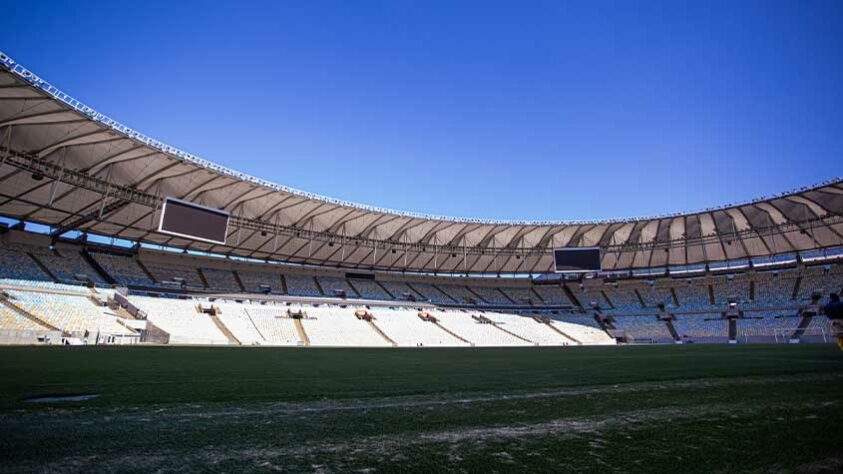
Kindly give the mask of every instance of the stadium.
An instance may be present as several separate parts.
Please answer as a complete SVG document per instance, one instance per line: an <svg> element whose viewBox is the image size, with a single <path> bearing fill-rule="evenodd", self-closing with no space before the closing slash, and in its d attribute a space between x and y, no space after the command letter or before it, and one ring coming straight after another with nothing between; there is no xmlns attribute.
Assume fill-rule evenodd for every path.
<svg viewBox="0 0 843 474"><path fill-rule="evenodd" d="M367 471L761 471L840 472L843 362L835 344L836 329L824 310L830 295L843 292L843 178L746 201L691 212L622 219L581 221L521 221L437 216L365 205L302 191L214 163L143 134L85 104L0 51L0 346L0 428L1 471Z"/></svg>

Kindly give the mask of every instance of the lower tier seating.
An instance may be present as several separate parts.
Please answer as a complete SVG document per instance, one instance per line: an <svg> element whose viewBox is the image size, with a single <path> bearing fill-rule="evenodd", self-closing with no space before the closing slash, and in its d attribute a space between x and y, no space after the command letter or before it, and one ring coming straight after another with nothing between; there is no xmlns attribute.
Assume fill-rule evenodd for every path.
<svg viewBox="0 0 843 474"><path fill-rule="evenodd" d="M414 309L403 309L377 308L372 310L375 318L375 324L400 347L464 347L470 345L450 334L432 322L424 321L418 317L418 311Z"/></svg>
<svg viewBox="0 0 843 474"><path fill-rule="evenodd" d="M356 318L352 309L331 306L307 307L307 317L301 320L311 346L351 346L374 347L390 347L391 345L373 329L369 323Z"/></svg>

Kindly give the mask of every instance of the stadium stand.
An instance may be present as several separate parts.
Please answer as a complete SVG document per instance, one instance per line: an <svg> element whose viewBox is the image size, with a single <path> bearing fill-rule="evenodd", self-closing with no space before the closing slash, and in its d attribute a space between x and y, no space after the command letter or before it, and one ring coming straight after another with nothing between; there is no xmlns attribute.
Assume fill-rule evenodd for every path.
<svg viewBox="0 0 843 474"><path fill-rule="evenodd" d="M147 321L169 334L169 344L199 344L206 345L229 344L228 338L224 335L207 314L201 313L196 309L198 301L167 298L139 297L132 297L131 301L147 314Z"/></svg>
<svg viewBox="0 0 843 474"><path fill-rule="evenodd" d="M264 340L266 345L290 346L301 345L305 343L299 336L295 326L295 321L288 316L286 306L268 305L257 306L251 305L243 309L249 319L254 325L256 329Z"/></svg>
<svg viewBox="0 0 843 474"><path fill-rule="evenodd" d="M256 293L260 292L263 286L269 287L271 292L279 294L283 293L281 283L280 276L277 274L258 272L247 270L237 270L237 273L244 287L247 292Z"/></svg>
<svg viewBox="0 0 843 474"><path fill-rule="evenodd" d="M131 335L132 331L117 322L116 316L106 314L103 308L97 307L86 297L61 294L13 290L8 290L12 302L23 310L49 325L60 329L64 332L82 338L87 332L91 338L100 335Z"/></svg>
<svg viewBox="0 0 843 474"><path fill-rule="evenodd" d="M823 338L825 342L829 341L834 337L835 331L831 324L831 321L825 316L821 315L812 317L810 322L804 333L804 336L818 336Z"/></svg>
<svg viewBox="0 0 843 474"><path fill-rule="evenodd" d="M616 328L624 331L636 341L655 342L662 343L675 341L669 333L667 327L663 321L659 321L655 316L620 316L614 318L614 324Z"/></svg>
<svg viewBox="0 0 843 474"><path fill-rule="evenodd" d="M0 304L0 330L7 331L45 331L47 328L30 319L23 316L17 312L4 305Z"/></svg>
<svg viewBox="0 0 843 474"><path fill-rule="evenodd" d="M653 284L648 286L640 288L638 290L647 308L657 308L659 304L664 304L666 309L673 309L677 307L674 302L670 287L657 284Z"/></svg>
<svg viewBox="0 0 843 474"><path fill-rule="evenodd" d="M586 345L615 345L615 340L604 331L598 328L559 320L553 320L550 324L559 330L570 336L580 343Z"/></svg>
<svg viewBox="0 0 843 474"><path fill-rule="evenodd" d="M792 296L797 277L789 273L783 274L774 274L773 273L756 273L753 277L755 288L755 298L751 305L753 308L772 307L784 307L791 306L796 303Z"/></svg>
<svg viewBox="0 0 843 474"><path fill-rule="evenodd" d="M375 280L361 279L349 279L349 283L355 288L362 298L377 300L389 300L393 299Z"/></svg>
<svg viewBox="0 0 843 474"><path fill-rule="evenodd" d="M571 304L571 303L560 286L554 286L537 285L532 288L540 297L543 300L544 304L551 305L557 305L562 306Z"/></svg>
<svg viewBox="0 0 843 474"><path fill-rule="evenodd" d="M476 346L517 346L534 345L530 342L526 342L497 328L494 324L481 322L473 318L478 313L471 313L460 311L437 311L431 313L440 323L445 328Z"/></svg>
<svg viewBox="0 0 843 474"><path fill-rule="evenodd" d="M674 327L682 340L692 340L696 342L725 342L728 338L728 325L727 321L721 319L721 313L699 313L701 314L681 315L677 315L673 322Z"/></svg>
<svg viewBox="0 0 843 474"><path fill-rule="evenodd" d="M459 304L472 305L484 304L486 302L483 301L470 291L469 291L467 287L462 285L437 285L437 288Z"/></svg>
<svg viewBox="0 0 843 474"><path fill-rule="evenodd" d="M240 281L251 299L267 284L275 295L283 295L285 286L307 315L299 324L287 314L288 305L260 302L208 301L197 295L195 299L154 298L131 293L129 300L146 315L151 327L166 333L171 344L328 345L383 347L533 345L598 344L614 342L591 315L574 306L562 285L492 286L476 279L455 279L452 284L442 277L379 280L285 272L285 280L266 265L234 262L229 270L202 263L202 257L164 254L137 257L97 247L87 251L99 270L95 269L79 244L59 243L55 248L0 241L0 286L24 312L32 312L33 320L5 308L0 325L3 337L10 332L38 331L38 320L76 337L85 332L138 339L146 321L131 322L135 330L128 329L126 321L89 301L90 295L105 300L114 294L105 288L108 278L139 291L178 293L241 292ZM587 311L591 301L601 302L601 313L612 317L615 330L627 334L632 343L657 343L673 341L667 324L655 317L659 303L663 303L681 342L723 342L728 338L728 323L719 318L733 297L746 316L735 323L737 342L780 342L802 336L809 342L828 341L832 329L822 316L803 320L795 316L815 291L825 295L843 287L843 272L838 264L816 266L679 279L661 278L605 284L599 279L565 284ZM337 288L350 298L365 297L375 318L370 322L356 319L353 307L308 304L307 297L333 298ZM463 309L426 309L438 320L435 324L418 318L418 309L386 308L376 303L403 300L410 293L423 305L444 305ZM83 274L98 286L92 291L76 279ZM215 305L215 315L199 313L197 305ZM163 283L183 277L186 287ZM560 312L555 306L572 306L574 310ZM507 313L506 307L517 309L522 315ZM487 305L501 309L491 312L484 310Z"/></svg>
<svg viewBox="0 0 843 474"><path fill-rule="evenodd" d="M499 290L502 292L518 305L541 305L542 301L532 292L530 288L504 287Z"/></svg>
<svg viewBox="0 0 843 474"><path fill-rule="evenodd" d="M843 274L829 271L821 267L806 269L800 283L797 300L802 302L809 301L813 293L817 292L823 296L822 301L827 301L828 293L835 292L840 294L843 289Z"/></svg>
<svg viewBox="0 0 843 474"><path fill-rule="evenodd" d="M374 310L375 323L400 347L465 347L470 345L445 331L435 324L425 321L418 317L418 311L414 309L378 308Z"/></svg>
<svg viewBox="0 0 843 474"><path fill-rule="evenodd" d="M601 329L600 326L592 315L582 315L571 314L567 315L556 316L552 318L559 321Z"/></svg>
<svg viewBox="0 0 843 474"><path fill-rule="evenodd" d="M632 314L644 312L644 308L635 293L635 289L630 288L605 289L604 293L611 302L613 308L612 313L632 313Z"/></svg>
<svg viewBox="0 0 843 474"><path fill-rule="evenodd" d="M683 311L703 311L710 310L712 306L709 301L708 286L703 279L697 279L695 280L690 280L675 287L675 291L679 304L679 308Z"/></svg>
<svg viewBox="0 0 843 474"><path fill-rule="evenodd" d="M68 247L58 249L61 253L47 251L38 253L36 256L41 263L61 282L66 283L78 283L77 276L84 276L92 281L99 286L107 285L105 281L84 259L80 253L78 248Z"/></svg>
<svg viewBox="0 0 843 474"><path fill-rule="evenodd" d="M591 308L593 303L596 303L603 310L611 309L612 307L608 300L603 295L602 291L597 288L588 288L584 289L573 289L572 292L583 307Z"/></svg>
<svg viewBox="0 0 843 474"><path fill-rule="evenodd" d="M713 291L715 302L715 306L727 306L731 298L738 302L745 304L750 300L750 281L746 278L724 278L720 277L713 281L711 285Z"/></svg>
<svg viewBox="0 0 843 474"><path fill-rule="evenodd" d="M0 277L5 278L21 280L50 281L52 280L47 274L42 271L33 258L26 253L34 249L16 244L12 244L6 243L0 240Z"/></svg>
<svg viewBox="0 0 843 474"><path fill-rule="evenodd" d="M301 320L302 324L309 339L309 344L313 346L348 346L371 347L387 347L391 346L366 322L355 317L353 309L333 306L306 307L307 317Z"/></svg>
<svg viewBox="0 0 843 474"><path fill-rule="evenodd" d="M458 301L444 293L429 283L412 282L408 285L415 289L414 293L421 295L423 300L431 302L435 304L456 304Z"/></svg>
<svg viewBox="0 0 843 474"><path fill-rule="evenodd" d="M479 303L500 306L510 306L514 304L497 288L481 286L470 286L469 289L475 294L480 297Z"/></svg>
<svg viewBox="0 0 843 474"><path fill-rule="evenodd" d="M71 293L86 296L90 295L91 291L87 288L78 284L74 285L69 284L55 283L43 281L24 280L8 279L0 279L0 288L20 289L28 291L54 292L63 293Z"/></svg>
<svg viewBox="0 0 843 474"><path fill-rule="evenodd" d="M316 284L313 276L300 275L296 274L284 275L287 286L287 293L296 296L322 296L322 293Z"/></svg>
<svg viewBox="0 0 843 474"><path fill-rule="evenodd" d="M205 287L200 278L196 268L174 264L164 264L156 262L144 262L146 267L159 283L164 284L171 282L183 281L189 289L204 289Z"/></svg>
<svg viewBox="0 0 843 474"><path fill-rule="evenodd" d="M156 282L151 279L131 256L97 252L89 252L92 257L114 280L123 285L142 286L152 287L156 286Z"/></svg>
<svg viewBox="0 0 843 474"><path fill-rule="evenodd" d="M542 323L533 318L500 313L484 313L485 316L497 324L499 327L541 346L560 346L571 345L572 341L550 328L548 324Z"/></svg>
<svg viewBox="0 0 843 474"><path fill-rule="evenodd" d="M235 278L233 271L210 268L201 268L200 270L204 276L207 283L210 289L231 292L240 292L242 291Z"/></svg>
<svg viewBox="0 0 843 474"><path fill-rule="evenodd" d="M218 301L213 304L220 310L217 316L222 323L233 335L241 345L263 345L268 343L248 314L249 305L231 302L220 302Z"/></svg>
<svg viewBox="0 0 843 474"><path fill-rule="evenodd" d="M323 276L317 277L317 279L326 296L335 296L339 292L344 293L346 297L357 297L357 293L348 283L344 278Z"/></svg>
<svg viewBox="0 0 843 474"><path fill-rule="evenodd" d="M407 295L418 301L425 301L427 298L422 295L403 282L395 281L383 281L382 284L386 290L399 300L408 300Z"/></svg>
<svg viewBox="0 0 843 474"><path fill-rule="evenodd" d="M774 341L777 337L787 341L794 332L800 321L799 317L781 317L788 316L780 311L759 311L757 312L747 312L744 318L738 319L737 324L737 334L739 339L747 340L751 338L757 342Z"/></svg>

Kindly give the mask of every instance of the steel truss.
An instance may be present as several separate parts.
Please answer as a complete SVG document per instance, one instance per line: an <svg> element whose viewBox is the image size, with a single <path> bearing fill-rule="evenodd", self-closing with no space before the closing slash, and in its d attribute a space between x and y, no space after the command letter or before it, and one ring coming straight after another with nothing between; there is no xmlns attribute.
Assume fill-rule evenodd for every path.
<svg viewBox="0 0 843 474"><path fill-rule="evenodd" d="M237 228L238 232L243 230L263 233L276 237L296 238L313 242L344 246L360 247L383 252L396 251L416 253L430 253L443 256L456 254L463 257L488 255L504 257L514 256L523 258L552 256L552 248L515 247L494 248L431 243L411 243L318 231L303 227L289 226L266 220L243 217L235 214L231 216L231 225ZM163 198L131 187L112 183L107 180L58 165L32 155L0 146L0 152L6 164L25 172L39 175L51 180L83 189L102 195L102 203L99 211L87 216L88 220L101 221L106 214L102 209L113 209L130 204L135 204L150 208L153 212L162 206ZM737 241L744 238L772 237L792 232L810 233L813 229L843 223L843 215L829 214L824 217L727 233L714 234L691 239L680 239L642 243L628 243L603 246L603 254L618 254L628 252L651 251L716 244L725 241ZM59 230L65 232L72 229L63 225ZM237 245L225 245L233 250ZM42 206L50 209L50 204Z"/></svg>

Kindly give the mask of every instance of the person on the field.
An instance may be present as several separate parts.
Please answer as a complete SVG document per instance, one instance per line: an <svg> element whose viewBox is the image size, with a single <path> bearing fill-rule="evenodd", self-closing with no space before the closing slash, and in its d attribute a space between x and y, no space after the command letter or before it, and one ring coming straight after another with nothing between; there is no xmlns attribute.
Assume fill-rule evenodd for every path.
<svg viewBox="0 0 843 474"><path fill-rule="evenodd" d="M829 295L830 301L824 308L824 312L826 316L831 322L832 326L835 331L835 335L837 343L841 350L843 350L843 303L841 303L839 295L835 293Z"/></svg>

